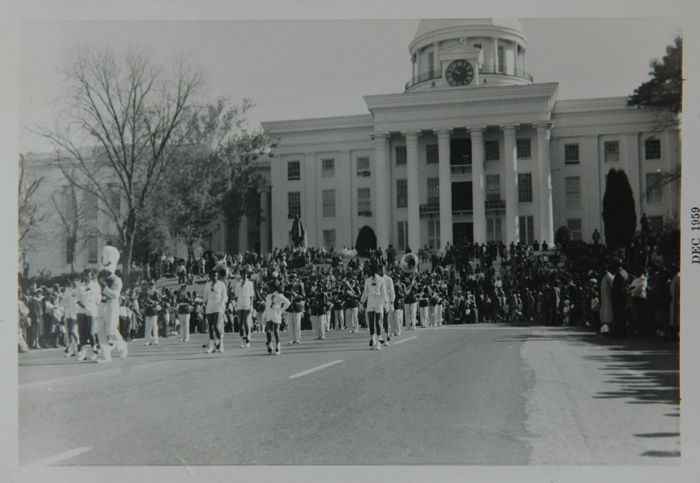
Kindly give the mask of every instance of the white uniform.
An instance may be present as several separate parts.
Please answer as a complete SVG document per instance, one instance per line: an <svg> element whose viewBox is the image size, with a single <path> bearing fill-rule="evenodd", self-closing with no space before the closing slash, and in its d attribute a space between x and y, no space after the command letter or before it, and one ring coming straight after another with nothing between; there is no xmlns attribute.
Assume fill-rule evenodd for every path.
<svg viewBox="0 0 700 483"><path fill-rule="evenodd" d="M104 299L99 308L100 315L98 324L100 344L105 362L111 360L111 347L108 342L112 341L123 359L127 356L127 344L123 339L119 331L119 318L120 310L119 299L122 288L122 280L115 275L111 275L109 281L111 284L111 288L106 286L102 289L102 295Z"/></svg>

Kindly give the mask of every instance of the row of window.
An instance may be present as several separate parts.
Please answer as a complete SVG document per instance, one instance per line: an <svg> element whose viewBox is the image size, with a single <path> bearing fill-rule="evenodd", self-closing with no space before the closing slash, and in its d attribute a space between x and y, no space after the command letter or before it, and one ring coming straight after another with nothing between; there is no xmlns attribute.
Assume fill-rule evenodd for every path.
<svg viewBox="0 0 700 483"><path fill-rule="evenodd" d="M301 174L300 161L287 161L287 180L301 180ZM357 177L366 177L370 176L369 157L357 157ZM331 178L335 177L335 160L331 158L327 159L322 159L322 178Z"/></svg>
<svg viewBox="0 0 700 483"><path fill-rule="evenodd" d="M646 200L647 204L655 204L663 202L663 175L659 173L646 173ZM565 177L565 205L567 209L572 208L579 208L582 206L581 201L581 184L580 177L577 176L573 177Z"/></svg>
<svg viewBox="0 0 700 483"><path fill-rule="evenodd" d="M606 141L604 145L604 162L620 162L620 146L619 141ZM580 147L578 143L564 144L564 164L579 164L581 160L580 155ZM661 141L657 139L647 139L645 143L645 160L656 160L661 159ZM500 160L500 146L498 140L485 140L484 145L484 156L486 161L495 161ZM516 139L517 159L528 159L532 157L531 138ZM426 148L426 164L439 164L439 148L437 144L428 144ZM371 175L369 163L369 157L357 157L357 177L367 177ZM288 180L297 180L301 179L300 166L300 161L287 161ZM335 159L322 159L322 178L334 178L335 168ZM407 155L406 146L395 146L396 166L407 165Z"/></svg>
<svg viewBox="0 0 700 483"><path fill-rule="evenodd" d="M581 178L578 176L564 177L565 199L565 205L567 209L581 208L582 204L581 189ZM663 203L663 196L662 175L658 173L646 173L646 200L647 204ZM533 203L532 173L518 173L518 203ZM490 174L485 177L486 184L485 197L486 202L501 201L500 174ZM371 195L370 188L357 188L358 216L372 216L371 207ZM332 218L336 216L336 201L335 190L322 190L323 218ZM427 205L438 206L440 201L439 190L439 178L427 178ZM396 184L396 205L399 209L408 207L408 188L406 179L397 179ZM288 192L288 217L293 219L295 215L301 216L301 192Z"/></svg>
<svg viewBox="0 0 700 483"><path fill-rule="evenodd" d="M647 139L645 142L645 160L661 160L661 141L658 139ZM619 141L609 141L604 143L604 162L616 162L620 161L620 146ZM564 145L564 160L565 164L580 164L580 149L578 143Z"/></svg>

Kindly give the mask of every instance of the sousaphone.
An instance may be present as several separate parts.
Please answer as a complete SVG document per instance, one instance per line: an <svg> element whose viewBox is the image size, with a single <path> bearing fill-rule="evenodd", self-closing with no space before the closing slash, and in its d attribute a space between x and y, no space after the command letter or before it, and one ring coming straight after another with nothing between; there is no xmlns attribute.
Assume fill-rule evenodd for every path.
<svg viewBox="0 0 700 483"><path fill-rule="evenodd" d="M413 253L408 253L403 256L400 262L400 266L403 271L408 274L411 274L417 271L419 263L418 257Z"/></svg>

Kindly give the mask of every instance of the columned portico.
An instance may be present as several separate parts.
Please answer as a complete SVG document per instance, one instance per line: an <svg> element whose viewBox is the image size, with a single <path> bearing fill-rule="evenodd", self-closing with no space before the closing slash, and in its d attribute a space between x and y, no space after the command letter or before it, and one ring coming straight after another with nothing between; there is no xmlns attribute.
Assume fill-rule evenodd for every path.
<svg viewBox="0 0 700 483"><path fill-rule="evenodd" d="M376 228L377 246L384 250L389 245L389 236L391 225L391 213L390 184L389 162L387 157L389 133L373 133L375 152L375 170L376 216Z"/></svg>
<svg viewBox="0 0 700 483"><path fill-rule="evenodd" d="M420 195L419 184L418 161L418 137L421 131L408 131L402 133L406 139L408 200L408 245L415 253L421 247L420 230Z"/></svg>
<svg viewBox="0 0 700 483"><path fill-rule="evenodd" d="M485 203L484 164L484 145L483 136L486 126L467 128L472 140L472 182L473 204L473 233L474 243L485 244L487 239L486 226Z"/></svg>
<svg viewBox="0 0 700 483"><path fill-rule="evenodd" d="M500 126L504 134L504 174L505 200L506 204L505 211L505 241L506 245L518 241L518 195L517 172L516 145L516 129L519 124L509 124Z"/></svg>
<svg viewBox="0 0 700 483"><path fill-rule="evenodd" d="M539 242L547 241L548 244L553 245L554 240L553 225L553 214L552 191L549 141L552 122L543 122L534 124L538 134L538 161L539 171L538 175L539 187Z"/></svg>
<svg viewBox="0 0 700 483"><path fill-rule="evenodd" d="M453 245L452 197L450 161L451 152L450 149L450 141L452 129L440 129L435 131L438 138L439 162L439 208L440 230L440 239L441 247L437 247L441 250L448 244Z"/></svg>

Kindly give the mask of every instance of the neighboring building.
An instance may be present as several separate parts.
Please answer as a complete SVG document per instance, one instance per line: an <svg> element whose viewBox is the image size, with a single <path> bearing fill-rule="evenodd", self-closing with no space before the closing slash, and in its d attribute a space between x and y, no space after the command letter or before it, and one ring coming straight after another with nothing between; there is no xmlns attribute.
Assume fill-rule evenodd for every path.
<svg viewBox="0 0 700 483"><path fill-rule="evenodd" d="M117 231L113 221L106 213L107 209L97 197L78 190L79 211L78 216L81 228L78 235L77 249L72 251L72 244L64 225L64 220L69 223L75 218L68 181L55 163L55 153L30 153L25 156L25 174L28 184L37 179L41 179L41 186L32 199L33 203L39 205L44 216L33 242L19 248L18 272L23 273L26 265L30 277L39 275L41 271L55 275L70 273L73 267L79 272L85 269L99 270L99 256L108 239L117 239ZM261 247L267 247L266 251L270 251L271 232L270 189L266 188L257 194L261 208L260 220L250 220L244 215L237 226L229 227L223 218L212 223L210 236L202 242L202 250L231 253L250 251L260 251ZM169 249L171 256L187 257L187 247L181 243L174 243ZM269 182L269 162L260 160L255 167ZM125 206L119 199L119 190L115 188L111 198L112 208L124 210ZM141 264L145 260L135 260Z"/></svg>
<svg viewBox="0 0 700 483"><path fill-rule="evenodd" d="M272 248L287 245L294 215L300 214L311 246L352 247L362 226L371 227L382 250L391 244L401 252L409 245L414 251L425 245L438 250L465 238L481 243L493 240L552 243L557 227L569 226L575 239L589 241L595 228L602 232L602 201L608 169L623 169L630 179L640 217L644 211L657 226L678 219L680 181L645 194L661 172L669 172L680 163L680 135L678 127L659 129L659 118L666 114L653 110L626 107L626 97L557 101L558 83L536 84L525 70L527 41L518 20L488 19L458 20L421 20L409 50L414 74L401 94L364 96L370 114L261 123L266 131L279 141L269 161L272 192Z"/></svg>

